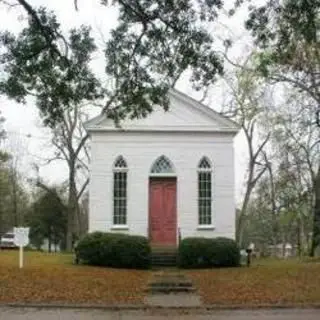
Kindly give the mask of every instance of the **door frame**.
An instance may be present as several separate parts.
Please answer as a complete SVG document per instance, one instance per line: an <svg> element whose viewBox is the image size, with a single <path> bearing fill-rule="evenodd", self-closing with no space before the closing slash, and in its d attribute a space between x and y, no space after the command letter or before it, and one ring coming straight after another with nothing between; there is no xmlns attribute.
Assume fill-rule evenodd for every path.
<svg viewBox="0 0 320 320"><path fill-rule="evenodd" d="M151 226L151 205L152 207L151 198L151 185L152 181L171 181L175 182L176 191L175 189L176 194L175 201L176 201L175 206L175 213L176 231L175 229L176 236L175 243L171 245L177 247L178 243L178 192L178 181L177 176L172 174L173 175L153 175L149 176L148 183L148 236L149 242L151 239L151 231L152 233Z"/></svg>

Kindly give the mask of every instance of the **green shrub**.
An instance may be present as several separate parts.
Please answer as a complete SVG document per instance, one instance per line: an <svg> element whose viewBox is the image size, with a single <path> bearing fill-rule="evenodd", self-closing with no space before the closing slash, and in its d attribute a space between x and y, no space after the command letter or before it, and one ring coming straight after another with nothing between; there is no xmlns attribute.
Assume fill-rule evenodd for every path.
<svg viewBox="0 0 320 320"><path fill-rule="evenodd" d="M144 269L150 267L151 255L151 250L147 238L140 236L134 236L118 233L114 233L95 232L88 234L81 240L80 240L75 249L76 255L80 262L91 265L112 267L119 268L129 268Z"/></svg>
<svg viewBox="0 0 320 320"><path fill-rule="evenodd" d="M219 237L217 238L186 238L182 240L180 244L179 249L178 263L180 267L185 268L200 268L223 267L235 267L240 265L240 251L235 241L228 238Z"/></svg>

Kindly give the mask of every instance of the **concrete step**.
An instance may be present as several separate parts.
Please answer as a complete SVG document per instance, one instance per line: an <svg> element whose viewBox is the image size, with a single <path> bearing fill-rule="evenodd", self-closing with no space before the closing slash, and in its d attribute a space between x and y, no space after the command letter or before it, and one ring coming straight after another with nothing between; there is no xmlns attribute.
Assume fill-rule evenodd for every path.
<svg viewBox="0 0 320 320"><path fill-rule="evenodd" d="M151 257L160 257L167 258L165 257L171 258L169 257L173 258L172 257L176 258L177 256L177 254L173 253L165 253L167 252L161 253L157 252L156 254L156 252L152 252L151 255Z"/></svg>
<svg viewBox="0 0 320 320"><path fill-rule="evenodd" d="M151 264L154 269L165 267L175 267L176 265L176 261L152 261Z"/></svg>
<svg viewBox="0 0 320 320"><path fill-rule="evenodd" d="M155 259L157 260L152 260L151 263L154 267L155 266L159 265L168 266L175 267L176 265L176 260L169 260Z"/></svg>
<svg viewBox="0 0 320 320"><path fill-rule="evenodd" d="M151 255L158 256L175 256L175 257L177 256L177 252L159 251L153 251L152 250Z"/></svg>
<svg viewBox="0 0 320 320"><path fill-rule="evenodd" d="M161 266L165 266L169 267L172 266L170 267L176 266L177 262L176 259L164 259L161 258L157 259L153 259L152 258L151 263L153 267Z"/></svg>
<svg viewBox="0 0 320 320"><path fill-rule="evenodd" d="M159 292L154 294L147 294L145 298L145 303L148 305L158 307L180 307L178 308L185 307L189 308L192 307L198 307L202 304L200 296L196 293L184 292L168 294L169 293L163 293ZM181 314L181 319L184 318ZM184 317L190 319L188 316ZM195 318L197 317L192 317Z"/></svg>
<svg viewBox="0 0 320 320"><path fill-rule="evenodd" d="M151 260L152 265L153 267L166 266L176 266L177 262L177 251L176 247L167 247L159 246L157 247L152 247Z"/></svg>
<svg viewBox="0 0 320 320"><path fill-rule="evenodd" d="M165 294L174 293L192 293L197 290L193 287L192 281L183 274L179 272L169 271L160 271L154 273L148 284L148 287L146 291L152 294L157 294L161 293Z"/></svg>
<svg viewBox="0 0 320 320"><path fill-rule="evenodd" d="M164 287L160 286L158 287L151 287L147 288L147 292L152 294L161 293L192 293L196 291L197 290L193 287L184 287L176 286Z"/></svg>
<svg viewBox="0 0 320 320"><path fill-rule="evenodd" d="M176 246L164 246L158 245L154 245L152 246L151 247L151 251L156 253L160 252L158 253L174 253L176 254L178 249L177 248Z"/></svg>
<svg viewBox="0 0 320 320"><path fill-rule="evenodd" d="M192 287L192 283L190 282L182 283L184 282L159 282L157 283L153 283L149 284L149 287L154 288L175 288L173 287L182 288L190 288Z"/></svg>
<svg viewBox="0 0 320 320"><path fill-rule="evenodd" d="M162 260L176 260L177 258L177 256L175 255L170 255L168 254L164 255L160 254L152 254L151 257L152 259L157 260L161 259Z"/></svg>

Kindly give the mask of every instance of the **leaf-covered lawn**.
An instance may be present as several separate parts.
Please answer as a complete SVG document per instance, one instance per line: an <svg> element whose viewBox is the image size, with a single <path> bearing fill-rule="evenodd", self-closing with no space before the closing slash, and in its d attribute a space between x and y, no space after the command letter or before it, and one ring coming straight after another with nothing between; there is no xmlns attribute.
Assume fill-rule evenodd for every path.
<svg viewBox="0 0 320 320"><path fill-rule="evenodd" d="M143 303L145 295L144 290L148 283L151 273L150 271L122 270L84 266L77 266L72 264L72 255L25 252L25 266L21 271L18 267L18 251L0 251L0 302L70 303L115 304L138 304ZM320 303L320 263L311 262L283 261L276 262L272 261L264 261L249 268L244 267L240 268L181 271L192 279L205 304L232 305L251 305L284 303L299 304Z"/></svg>
<svg viewBox="0 0 320 320"><path fill-rule="evenodd" d="M52 303L56 302L63 303L84 303L103 304L128 303L133 304L138 303L142 303L145 293L143 292L147 284L149 273L148 271L125 270L84 266L77 266L72 264L72 255L62 254L55 254L28 252L25 253L25 266L21 271L18 267L18 251L0 251L0 302L32 302L39 303L43 302Z"/></svg>
<svg viewBox="0 0 320 320"><path fill-rule="evenodd" d="M304 263L296 261L268 261L259 265L256 264L249 268L245 267L240 268L188 271L187 273L194 282L200 293L204 304L233 305L282 304L301 304L320 303L320 263Z"/></svg>

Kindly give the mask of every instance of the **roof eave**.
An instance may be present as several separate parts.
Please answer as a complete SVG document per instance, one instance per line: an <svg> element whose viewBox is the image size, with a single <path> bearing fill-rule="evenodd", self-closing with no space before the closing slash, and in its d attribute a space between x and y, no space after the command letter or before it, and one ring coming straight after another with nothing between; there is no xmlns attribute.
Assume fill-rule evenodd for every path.
<svg viewBox="0 0 320 320"><path fill-rule="evenodd" d="M190 127L188 128L170 127L164 128L166 127L155 127L151 128L147 127L124 128L104 127L94 126L93 126L85 128L89 132L163 132L190 133L210 133L231 134L236 135L239 131L238 129L232 128L222 128L216 129L212 128L200 127L194 128Z"/></svg>

